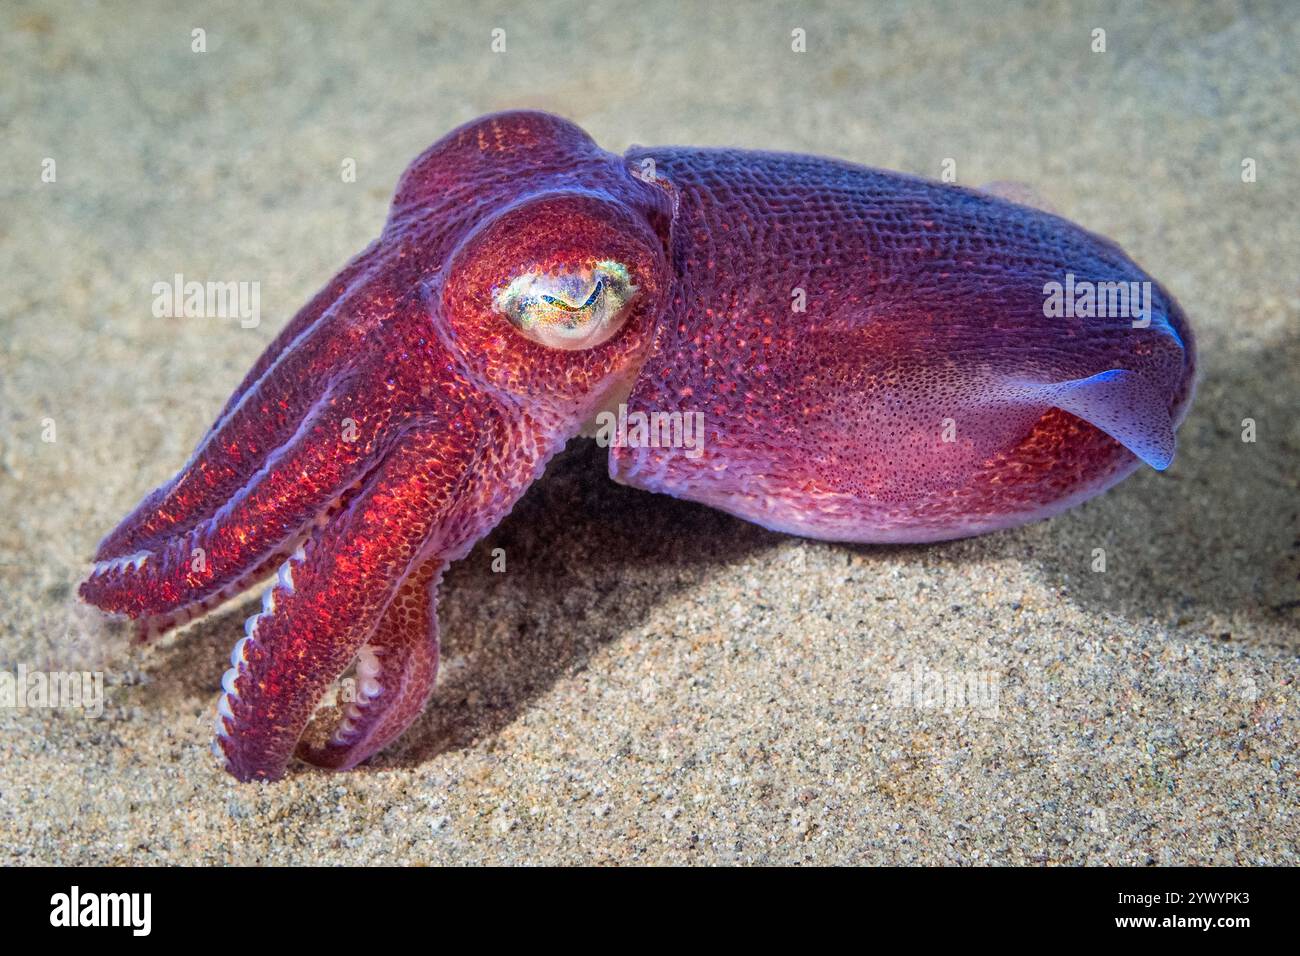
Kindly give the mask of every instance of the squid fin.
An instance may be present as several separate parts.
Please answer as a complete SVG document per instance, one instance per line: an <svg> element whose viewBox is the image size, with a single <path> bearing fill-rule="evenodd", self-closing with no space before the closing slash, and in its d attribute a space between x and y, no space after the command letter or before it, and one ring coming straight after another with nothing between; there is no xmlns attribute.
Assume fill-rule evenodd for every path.
<svg viewBox="0 0 1300 956"><path fill-rule="evenodd" d="M1111 369L1089 377L1035 387L1036 391L1055 406L1084 420L1104 431L1153 468L1164 471L1172 461L1175 449L1174 425L1167 408L1158 391L1147 384L1137 373L1123 369Z"/></svg>

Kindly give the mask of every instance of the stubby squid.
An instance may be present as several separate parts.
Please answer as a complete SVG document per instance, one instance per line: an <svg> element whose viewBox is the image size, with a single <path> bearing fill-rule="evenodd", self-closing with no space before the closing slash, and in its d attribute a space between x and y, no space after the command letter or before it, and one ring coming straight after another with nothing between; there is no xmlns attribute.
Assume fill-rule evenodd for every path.
<svg viewBox="0 0 1300 956"><path fill-rule="evenodd" d="M701 441L687 453L669 441L626 441L610 447L609 470L615 481L704 503L785 533L848 542L924 542L982 533L1053 515L1110 487L1144 463L1165 469L1193 392L1194 342L1181 309L1113 243L1054 215L992 194L815 157L725 149L635 148L622 157L603 151L576 125L544 113L514 112L487 116L453 131L415 160L401 177L383 233L297 314L254 365L184 469L150 495L101 543L81 597L151 636L193 619L271 575L275 577L233 651L218 707L216 752L239 780L279 778L293 755L318 766L349 769L395 739L420 713L433 689L438 657L437 588L444 571L502 519L566 441L612 409L658 423L699 415ZM305 733L322 697L351 668L359 691L336 724ZM1113 315L1117 287L1146 293L1141 315Z"/></svg>

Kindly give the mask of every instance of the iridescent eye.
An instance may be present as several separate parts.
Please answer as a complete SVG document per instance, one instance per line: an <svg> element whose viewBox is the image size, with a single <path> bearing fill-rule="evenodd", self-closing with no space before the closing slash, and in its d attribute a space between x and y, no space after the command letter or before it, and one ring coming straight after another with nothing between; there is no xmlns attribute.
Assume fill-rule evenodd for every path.
<svg viewBox="0 0 1300 956"><path fill-rule="evenodd" d="M547 347L566 350L589 349L607 340L621 327L627 316L627 308L637 290L625 265L611 260L602 260L590 267L570 272L526 272L493 294L493 308L504 315L526 337Z"/></svg>

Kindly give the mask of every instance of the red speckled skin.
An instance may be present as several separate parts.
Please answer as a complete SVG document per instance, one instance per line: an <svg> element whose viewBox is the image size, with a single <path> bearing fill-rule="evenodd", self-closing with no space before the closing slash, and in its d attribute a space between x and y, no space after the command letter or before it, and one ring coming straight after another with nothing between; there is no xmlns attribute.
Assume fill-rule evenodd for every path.
<svg viewBox="0 0 1300 956"><path fill-rule="evenodd" d="M349 768L392 741L418 715L432 689L437 667L436 589L443 572L504 516L557 450L599 411L626 401L631 410L701 412L704 423L702 455L669 448L612 448L610 474L630 484L705 502L774 528L839 540L920 541L976 533L1048 515L1109 486L1136 467L1138 459L1105 431L1051 403L1067 404L1104 424L1115 419L1169 441L1189 402L1194 367L1190 331L1173 301L1156 286L1152 327L1135 330L1127 319L1044 319L1042 285L1070 271L1095 278L1148 278L1112 244L1054 216L970 191L812 157L674 148L609 155L570 122L525 111L487 117L452 132L412 163L399 185L384 233L299 312L254 366L181 473L146 498L101 545L81 596L109 613L130 617L147 637L194 618L276 571L276 578L232 655L217 716L219 752L235 777L276 779L294 753L318 766ZM552 349L522 337L492 306L493 290L525 271L584 268L604 259L627 264L638 292L617 335L583 352ZM335 727L303 735L324 692L356 662L360 694ZM1123 387L1081 404L1067 383L1102 373L1123 374ZM806 311L791 310L795 289L805 290Z"/></svg>
<svg viewBox="0 0 1300 956"><path fill-rule="evenodd" d="M1122 368L1138 374L1136 419L1167 413L1166 430L1181 420L1190 400L1194 373L1191 331L1176 303L1154 282L1151 328L1135 329L1130 318L1045 318L1043 285L1066 275L1122 281L1149 279L1116 245L1055 216L970 190L812 157L734 151L669 148L632 150L628 158L639 168L649 157L678 197L673 229L674 297L629 400L630 409L699 410L706 418L703 454L695 459L669 449L613 449L610 473L627 484L701 501L777 530L836 540L915 543L981 533L1053 514L1110 486L1136 468L1140 461L1105 432L1052 406L1048 385ZM791 311L795 288L806 293L806 312ZM951 420L956 441L944 442L944 421Z"/></svg>

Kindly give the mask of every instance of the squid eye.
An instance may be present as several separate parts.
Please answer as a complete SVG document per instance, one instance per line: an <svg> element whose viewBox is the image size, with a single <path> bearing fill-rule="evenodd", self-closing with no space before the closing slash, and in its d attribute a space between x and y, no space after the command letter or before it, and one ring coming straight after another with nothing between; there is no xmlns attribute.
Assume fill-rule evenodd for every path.
<svg viewBox="0 0 1300 956"><path fill-rule="evenodd" d="M526 272L494 292L492 309L503 314L525 337L547 347L565 350L589 349L606 341L620 329L628 314L627 307L637 291L626 265L610 260L603 260L591 267L569 272Z"/></svg>

